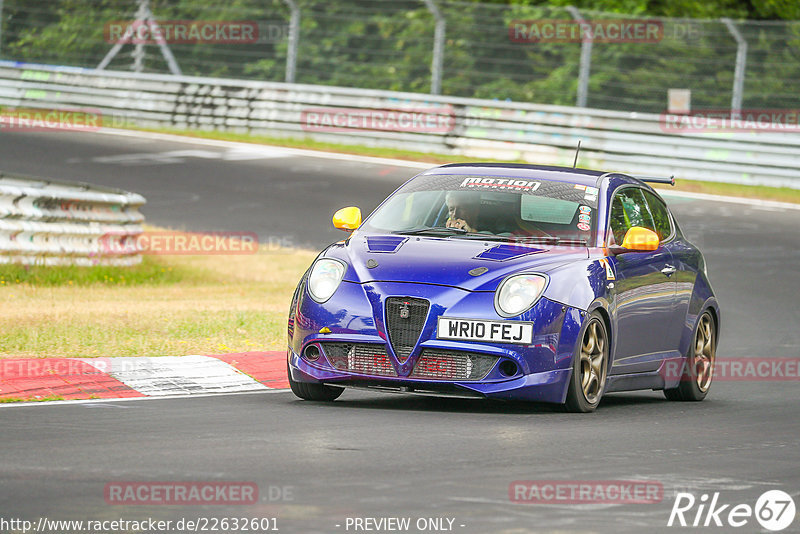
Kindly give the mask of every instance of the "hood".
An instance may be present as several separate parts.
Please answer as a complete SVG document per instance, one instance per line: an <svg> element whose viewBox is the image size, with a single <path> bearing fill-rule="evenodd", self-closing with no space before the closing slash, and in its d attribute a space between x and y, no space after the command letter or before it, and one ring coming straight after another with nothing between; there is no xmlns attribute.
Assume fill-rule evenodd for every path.
<svg viewBox="0 0 800 534"><path fill-rule="evenodd" d="M323 255L342 260L349 266L343 280L360 283L373 281L406 282L452 286L472 291L493 291L506 276L521 271L547 272L563 264L588 259L588 249L584 247L560 247L441 237L388 235L363 235L356 233L345 241L331 245Z"/></svg>

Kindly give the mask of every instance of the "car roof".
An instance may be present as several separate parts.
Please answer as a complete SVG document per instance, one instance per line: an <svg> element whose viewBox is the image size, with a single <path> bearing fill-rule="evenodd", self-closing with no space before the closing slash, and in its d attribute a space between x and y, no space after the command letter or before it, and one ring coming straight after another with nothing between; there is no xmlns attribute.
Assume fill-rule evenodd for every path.
<svg viewBox="0 0 800 534"><path fill-rule="evenodd" d="M597 186L600 177L609 174L604 172L579 168L525 164L485 163L461 163L459 164L449 164L431 169L420 174L419 177L426 176L447 174L508 177L524 179L531 179L561 181L588 186ZM631 183L641 183L637 180L631 179Z"/></svg>

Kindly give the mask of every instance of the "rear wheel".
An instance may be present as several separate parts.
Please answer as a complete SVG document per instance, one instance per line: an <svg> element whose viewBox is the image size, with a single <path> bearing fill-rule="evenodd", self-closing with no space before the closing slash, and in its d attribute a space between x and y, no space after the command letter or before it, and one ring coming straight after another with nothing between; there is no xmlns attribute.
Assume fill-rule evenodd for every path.
<svg viewBox="0 0 800 534"><path fill-rule="evenodd" d="M706 311L701 315L696 327L693 344L689 350L682 374L680 385L676 388L663 390L667 400L680 401L702 401L708 393L713 377L713 369L715 361L716 340L715 329L715 324L710 312Z"/></svg>
<svg viewBox="0 0 800 534"><path fill-rule="evenodd" d="M580 336L580 344L573 365L573 370L569 385L566 402L564 406L568 412L593 412L599 404L603 394L605 386L609 351L608 337L605 323L600 313L592 312Z"/></svg>
<svg viewBox="0 0 800 534"><path fill-rule="evenodd" d="M305 400L320 401L333 401L339 397L343 392L345 388L329 386L322 384L302 382L297 382L293 380L287 363L287 371L288 379L292 392L298 397Z"/></svg>

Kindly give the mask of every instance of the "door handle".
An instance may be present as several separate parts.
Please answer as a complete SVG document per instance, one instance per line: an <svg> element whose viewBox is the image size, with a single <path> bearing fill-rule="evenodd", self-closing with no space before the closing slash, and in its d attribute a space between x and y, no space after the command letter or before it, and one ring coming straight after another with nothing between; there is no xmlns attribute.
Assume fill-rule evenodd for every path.
<svg viewBox="0 0 800 534"><path fill-rule="evenodd" d="M669 264L666 264L664 268L660 271L668 277L675 273L677 269L673 266Z"/></svg>

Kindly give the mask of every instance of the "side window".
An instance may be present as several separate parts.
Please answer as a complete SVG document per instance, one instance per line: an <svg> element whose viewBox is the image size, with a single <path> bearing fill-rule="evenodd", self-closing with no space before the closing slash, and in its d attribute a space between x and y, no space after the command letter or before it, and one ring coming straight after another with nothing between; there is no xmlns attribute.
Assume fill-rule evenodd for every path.
<svg viewBox="0 0 800 534"><path fill-rule="evenodd" d="M610 226L614 239L617 244L621 244L630 225L624 210L621 195L619 194L614 197L611 209L610 220Z"/></svg>
<svg viewBox="0 0 800 534"><path fill-rule="evenodd" d="M661 241L669 237L672 233L672 229L670 221L670 217L667 208L661 200L649 191L644 191L644 195L646 200L655 225L655 230Z"/></svg>
<svg viewBox="0 0 800 534"><path fill-rule="evenodd" d="M625 234L632 226L638 226L656 230L641 189L634 187L627 187L616 194L612 204L610 218L610 224L614 239L617 244L621 244L624 239Z"/></svg>

